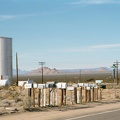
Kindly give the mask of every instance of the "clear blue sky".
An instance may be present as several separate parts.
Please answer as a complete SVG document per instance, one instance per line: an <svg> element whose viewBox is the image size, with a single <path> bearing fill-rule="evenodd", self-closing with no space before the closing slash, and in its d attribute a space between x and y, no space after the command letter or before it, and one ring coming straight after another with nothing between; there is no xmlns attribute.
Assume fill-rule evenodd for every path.
<svg viewBox="0 0 120 120"><path fill-rule="evenodd" d="M38 63L42 61L46 62L45 66L52 68L63 69L63 68L68 69L78 68L79 69L87 68L106 67L110 67L116 60L120 61L120 0L0 0L0 36L11 37L13 38L13 66L15 69L15 53L18 52L19 64L19 68L23 70L31 70L40 67Z"/></svg>

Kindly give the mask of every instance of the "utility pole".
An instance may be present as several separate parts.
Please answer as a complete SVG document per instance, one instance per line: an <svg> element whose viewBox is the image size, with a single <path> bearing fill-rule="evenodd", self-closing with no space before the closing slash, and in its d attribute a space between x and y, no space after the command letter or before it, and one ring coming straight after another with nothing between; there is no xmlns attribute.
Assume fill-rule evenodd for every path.
<svg viewBox="0 0 120 120"><path fill-rule="evenodd" d="M116 75L117 85L119 85L119 81L118 74L118 66L120 62L117 61L117 59L115 63L114 61L116 68Z"/></svg>
<svg viewBox="0 0 120 120"><path fill-rule="evenodd" d="M39 65L41 65L41 69L42 75L42 85L44 83L43 78L43 65L46 63L44 62L39 62Z"/></svg>
<svg viewBox="0 0 120 120"><path fill-rule="evenodd" d="M113 68L113 72L114 84L114 96L116 99L116 71L115 73L116 65L114 63L112 67Z"/></svg>
<svg viewBox="0 0 120 120"><path fill-rule="evenodd" d="M16 84L18 87L18 57L16 52Z"/></svg>
<svg viewBox="0 0 120 120"><path fill-rule="evenodd" d="M81 82L81 74L82 70L79 70L79 82Z"/></svg>

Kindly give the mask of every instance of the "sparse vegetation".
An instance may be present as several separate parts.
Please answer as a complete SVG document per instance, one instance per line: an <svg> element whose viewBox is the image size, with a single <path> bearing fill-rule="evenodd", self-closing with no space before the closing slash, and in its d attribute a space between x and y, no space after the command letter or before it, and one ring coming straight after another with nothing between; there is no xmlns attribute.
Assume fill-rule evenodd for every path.
<svg viewBox="0 0 120 120"><path fill-rule="evenodd" d="M32 104L31 103L31 97L25 97L23 100L23 109L25 110L29 110L30 109Z"/></svg>
<svg viewBox="0 0 120 120"><path fill-rule="evenodd" d="M105 73L97 74L99 73L94 74L90 73L92 74L82 74L81 77L77 74L57 75L45 75L44 78L44 82L50 81L63 82L68 82L70 86L72 83L83 82L91 82L91 80L93 81L97 79L101 79L104 80L104 84L106 84L106 88L108 89L103 90L104 94L103 95L103 100L105 100L107 99L108 101L114 98L114 89L113 78L111 77L111 73ZM11 107L19 108L23 110L30 110L33 105L33 98L28 97L28 89L23 88L25 87L20 87L13 85L15 86L5 87L0 87L0 107L5 107L3 108L9 107L13 108ZM41 76L20 76L19 79L20 81L24 81L29 80L27 79L33 80L37 83L40 83L41 81ZM117 86L117 99L119 99L120 97L120 86ZM66 99L67 99L68 103L70 103L71 95L70 97L69 93ZM36 96L38 96L38 89L36 89ZM84 102L84 100L85 98L83 94L82 98ZM35 97L35 100L38 101L38 99L39 98ZM14 82L16 79L16 77L14 77ZM37 103L34 104L37 106ZM83 93L84 95L84 90ZM59 96L58 98L60 98Z"/></svg>
<svg viewBox="0 0 120 120"><path fill-rule="evenodd" d="M77 82L75 83L80 82L88 82L88 80L93 79L93 80L100 79L104 80L104 82L109 83L113 83L112 73L111 72L107 72L103 73L104 72L100 73L101 72L96 73L92 72L94 73L86 73L79 75L81 74L62 74L58 75L60 74L56 75L44 75L44 82L50 81L63 82ZM39 77L38 75L36 76L29 76L31 75L24 76L20 75L22 76L19 76L19 80L21 81L25 81L29 79L33 80L37 83L41 83L42 80L41 73ZM17 80L16 79L15 75L13 78L13 81ZM119 76L120 78L120 75Z"/></svg>

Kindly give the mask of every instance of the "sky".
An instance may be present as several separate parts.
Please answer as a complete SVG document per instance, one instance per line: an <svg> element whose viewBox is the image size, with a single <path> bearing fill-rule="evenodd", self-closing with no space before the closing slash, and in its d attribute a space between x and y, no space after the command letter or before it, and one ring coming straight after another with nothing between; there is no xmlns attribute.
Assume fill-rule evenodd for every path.
<svg viewBox="0 0 120 120"><path fill-rule="evenodd" d="M18 63L19 69L24 70L31 70L36 69L40 67L39 62L45 62L45 66L50 68L63 69L80 69L89 68L106 67L110 67L116 60L120 61L120 0L0 0L0 36L10 37L14 40L12 41L13 47L13 69L16 65L16 51L18 55Z"/></svg>

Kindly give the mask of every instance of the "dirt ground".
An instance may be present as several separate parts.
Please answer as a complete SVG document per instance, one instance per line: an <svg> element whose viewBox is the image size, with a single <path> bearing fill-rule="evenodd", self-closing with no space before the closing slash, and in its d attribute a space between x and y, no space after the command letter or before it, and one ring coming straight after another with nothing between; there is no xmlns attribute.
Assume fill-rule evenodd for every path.
<svg viewBox="0 0 120 120"><path fill-rule="evenodd" d="M15 91L13 88L9 88L9 92L8 89L0 92L0 97L1 99L5 97L6 97L6 99L0 100L0 120L27 120L59 120L64 118L65 119L79 115L84 115L103 111L116 109L120 109L120 91L119 86L116 90L116 99L115 96L115 90L113 87L109 86L108 85L107 89L103 89L102 92L102 99L101 101L99 96L99 99L93 102L93 101L84 102L85 97L83 93L83 102L78 104L73 103L74 104L69 104L57 107L52 106L46 107L32 107L28 110L24 110L23 107L22 99L24 99L27 94L27 92L25 89L15 88ZM70 103L71 103L71 102L67 102ZM69 98L69 96L67 97ZM69 99L67 100L69 101ZM83 92L84 94L84 91ZM99 95L100 97L100 94Z"/></svg>
<svg viewBox="0 0 120 120"><path fill-rule="evenodd" d="M105 102L99 102L89 103L82 105L74 105L67 107L63 106L63 107L56 108L42 109L37 110L37 109L32 111L19 113L15 114L5 115L4 117L4 115L0 117L0 120L10 120L8 119L13 120L56 120L65 119L79 115L84 115L92 113L101 112L109 110L120 109L120 101L116 100L109 102L103 101Z"/></svg>

